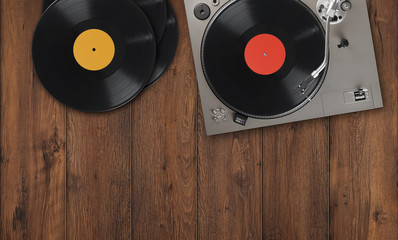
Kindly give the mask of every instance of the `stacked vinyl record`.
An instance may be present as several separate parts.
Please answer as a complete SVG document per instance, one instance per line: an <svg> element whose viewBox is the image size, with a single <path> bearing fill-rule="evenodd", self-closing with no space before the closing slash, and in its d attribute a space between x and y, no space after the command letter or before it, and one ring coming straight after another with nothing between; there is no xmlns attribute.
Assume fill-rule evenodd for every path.
<svg viewBox="0 0 398 240"><path fill-rule="evenodd" d="M34 65L39 78L45 87L53 96L66 105L83 111L96 112L108 111L119 107L129 102L143 90L156 82L165 72L173 60L176 51L178 38L178 29L176 17L171 4L164 0L45 0L43 6L44 13L37 26L34 36L32 50Z"/></svg>

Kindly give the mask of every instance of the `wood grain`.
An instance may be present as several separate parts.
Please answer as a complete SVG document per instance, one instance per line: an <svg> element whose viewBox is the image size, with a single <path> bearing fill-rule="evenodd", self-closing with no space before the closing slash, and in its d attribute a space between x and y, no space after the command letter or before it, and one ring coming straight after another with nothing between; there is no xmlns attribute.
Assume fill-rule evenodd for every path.
<svg viewBox="0 0 398 240"><path fill-rule="evenodd" d="M0 95L0 239L246 239L398 239L398 18L398 2L394 0L368 0L368 4L384 102L383 109L334 117L330 118L330 137L328 119L320 119L210 137L205 136L203 115L198 104L197 89L183 0L172 0L180 26L180 42L176 58L166 75L155 85L144 92L131 104L115 111L103 114L88 114L66 108L47 93L35 75L31 58L31 43L34 29L42 11L41 0L0 0Z"/></svg>
<svg viewBox="0 0 398 240"><path fill-rule="evenodd" d="M208 137L205 134L203 115L199 109L198 124L199 133L198 141L198 239L261 239L261 176L262 164L261 147L261 129L254 130Z"/></svg>
<svg viewBox="0 0 398 240"><path fill-rule="evenodd" d="M130 162L131 136L130 130L131 122L131 106L127 105L115 111L99 114L90 114L68 109L67 120L67 208L67 239L130 239L131 210L130 205L131 200L130 196L131 182L130 172L131 166Z"/></svg>
<svg viewBox="0 0 398 240"><path fill-rule="evenodd" d="M271 127L263 129L263 239L328 239L328 161L328 119L326 118Z"/></svg>
<svg viewBox="0 0 398 240"><path fill-rule="evenodd" d="M133 222L132 227L133 239L195 239L196 201L196 128L195 124L196 116L196 82L194 76L191 51L183 1L171 1L178 18L180 35L179 46L173 63L166 74L154 85L141 94L133 103L132 137L133 167L133 186L132 191L133 203Z"/></svg>
<svg viewBox="0 0 398 240"><path fill-rule="evenodd" d="M397 56L398 50L398 20L396 16L398 9L398 2L394 0L374 0L368 2L369 12L373 34L384 103L383 109L340 116L331 118L330 125L331 134L330 157L331 164L330 197L330 230L332 239L398 239L398 92L398 60Z"/></svg>
<svg viewBox="0 0 398 240"><path fill-rule="evenodd" d="M31 54L31 43L35 26L41 14L40 1L19 0L21 1L0 1L1 31L1 84L0 155L0 173L1 177L0 192L0 210L1 214L0 223L0 239L64 239L65 235L65 129L65 108L50 96L44 89L34 72Z"/></svg>

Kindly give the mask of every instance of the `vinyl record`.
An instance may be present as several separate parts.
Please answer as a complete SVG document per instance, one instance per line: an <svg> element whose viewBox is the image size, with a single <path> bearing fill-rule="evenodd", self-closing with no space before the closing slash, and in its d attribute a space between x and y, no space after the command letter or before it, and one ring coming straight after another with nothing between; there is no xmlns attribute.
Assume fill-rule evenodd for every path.
<svg viewBox="0 0 398 240"><path fill-rule="evenodd" d="M57 0L43 0L43 11L42 9L43 13L52 3L56 1Z"/></svg>
<svg viewBox="0 0 398 240"><path fill-rule="evenodd" d="M139 5L144 12L148 18L152 26L155 36L157 43L159 43L161 39L166 25L167 11L167 5L166 0L132 0L135 2Z"/></svg>
<svg viewBox="0 0 398 240"><path fill-rule="evenodd" d="M146 85L151 75L155 61L156 53L156 43L151 26L145 15L135 3L129 0L57 0L44 13L37 26L33 39L32 51L34 64L37 74L45 87L53 96L66 105L84 111L99 112L111 110L126 104L138 94Z"/></svg>
<svg viewBox="0 0 398 240"><path fill-rule="evenodd" d="M167 0L167 12L168 10L166 25L161 41L157 45L157 54L155 66L151 77L146 87L148 87L156 83L159 78L164 74L172 62L174 58L177 49L178 41L178 25L175 13L173 8L171 4Z"/></svg>
<svg viewBox="0 0 398 240"><path fill-rule="evenodd" d="M293 113L309 102L319 89L322 84L326 74L325 69L303 94L297 90L297 86L305 79L322 63L324 56L325 33L321 23L315 15L305 4L298 0L232 0L220 8L210 21L208 25L202 42L201 55L202 65L206 80L214 93L223 103L233 110L249 117L265 119L281 117Z"/></svg>
<svg viewBox="0 0 398 240"><path fill-rule="evenodd" d="M165 31L167 12L167 5L166 0L131 0L137 3L147 16L152 26L155 36L157 43L159 43L163 35L164 29ZM58 0L43 0L43 12L54 2Z"/></svg>

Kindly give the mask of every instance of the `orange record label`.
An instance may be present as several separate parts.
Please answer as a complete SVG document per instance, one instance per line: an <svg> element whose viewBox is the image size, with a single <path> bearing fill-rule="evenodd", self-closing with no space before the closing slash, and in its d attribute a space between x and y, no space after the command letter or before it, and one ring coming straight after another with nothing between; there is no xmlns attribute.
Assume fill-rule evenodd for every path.
<svg viewBox="0 0 398 240"><path fill-rule="evenodd" d="M273 35L269 34L259 34L251 39L246 46L244 54L245 59L246 63L251 70L258 74L263 75L269 75L274 73L278 71L283 65L285 61L286 57L286 52L285 48L283 44L278 38Z"/></svg>
<svg viewBox="0 0 398 240"><path fill-rule="evenodd" d="M90 29L81 33L76 39L74 43L73 49L73 53L76 60L78 64L82 67L87 70L94 71L98 71L103 69L107 67L112 61L114 57L115 53L115 45L111 37L105 32L101 30L97 29Z"/></svg>

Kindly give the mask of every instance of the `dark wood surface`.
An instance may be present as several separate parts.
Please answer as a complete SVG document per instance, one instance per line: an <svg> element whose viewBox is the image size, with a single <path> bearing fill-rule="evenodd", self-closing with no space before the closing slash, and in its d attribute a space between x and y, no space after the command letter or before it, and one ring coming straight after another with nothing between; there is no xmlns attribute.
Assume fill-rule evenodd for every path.
<svg viewBox="0 0 398 240"><path fill-rule="evenodd" d="M199 113L198 120L198 130L199 134L198 139L198 210L198 239L261 239L261 186L262 182L261 129L253 130L210 137L205 136L203 117L200 109L198 109Z"/></svg>
<svg viewBox="0 0 398 240"><path fill-rule="evenodd" d="M376 110L210 137L205 136L204 126L197 88L183 0L172 0L180 26L179 48L175 59L167 73L158 83L144 92L131 103L115 111L103 114L87 114L68 108L56 101L45 91L34 72L31 56L31 44L33 32L41 13L41 0L0 0L1 31L0 46L1 75L0 95L0 239L235 239L398 239L398 17L398 2L394 0L367 0L373 35L385 108Z"/></svg>
<svg viewBox="0 0 398 240"><path fill-rule="evenodd" d="M183 20L185 16L184 5L180 2L172 2L180 23L179 47L174 60L168 71L160 81L142 93L132 104L132 223L131 232L133 239L194 239L196 224L196 183L197 179L196 172L197 165L196 150L196 94L197 88L189 39L183 36L188 36L188 29Z"/></svg>
<svg viewBox="0 0 398 240"><path fill-rule="evenodd" d="M131 122L131 110L129 105L110 113L102 114L88 114L68 109L66 126L67 126L66 185L66 229L68 238L73 239L126 239L130 237L131 214L131 143L131 134L130 130Z"/></svg>
<svg viewBox="0 0 398 240"><path fill-rule="evenodd" d="M263 239L328 239L328 192L329 188L328 177L328 119L319 119L297 123L288 124L263 129Z"/></svg>
<svg viewBox="0 0 398 240"><path fill-rule="evenodd" d="M368 0L369 14L372 28L384 104L384 108L377 110L339 116L330 118L330 233L332 239L398 239L398 233L398 55L398 20L397 16L398 10L398 1L376 1Z"/></svg>
<svg viewBox="0 0 398 240"><path fill-rule="evenodd" d="M0 57L1 65L1 88L0 149L0 231L1 239L63 239L65 235L65 194L65 182L66 146L65 107L49 95L44 89L34 73L33 63L31 59L31 44L34 28L41 14L41 7L39 2L27 1L1 1L1 41Z"/></svg>

